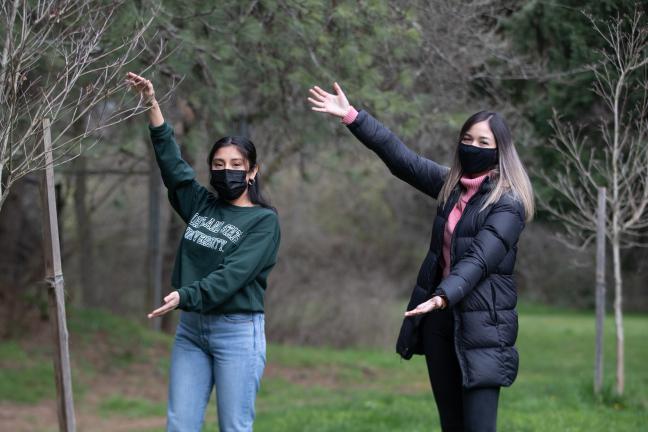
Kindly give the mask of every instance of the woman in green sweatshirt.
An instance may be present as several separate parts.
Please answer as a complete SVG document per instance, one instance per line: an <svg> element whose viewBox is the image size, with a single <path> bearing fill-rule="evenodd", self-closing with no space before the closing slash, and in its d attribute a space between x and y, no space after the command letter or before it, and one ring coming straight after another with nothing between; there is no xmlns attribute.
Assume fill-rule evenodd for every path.
<svg viewBox="0 0 648 432"><path fill-rule="evenodd" d="M275 264L280 237L277 213L260 195L256 149L249 139L235 136L222 138L213 145L207 160L211 170L210 183L217 193L212 193L196 181L194 171L182 158L171 127L165 122L155 97L152 82L130 72L126 78L131 87L140 93L148 105L149 128L156 157L171 205L187 225L179 246L172 275L172 286L176 289L164 298L164 305L149 314L149 318L158 317L176 308L182 310L173 346L170 371L167 431L200 431L212 387L216 388L219 427L221 432L251 431L255 413L254 405L265 363L264 298L268 275Z"/></svg>

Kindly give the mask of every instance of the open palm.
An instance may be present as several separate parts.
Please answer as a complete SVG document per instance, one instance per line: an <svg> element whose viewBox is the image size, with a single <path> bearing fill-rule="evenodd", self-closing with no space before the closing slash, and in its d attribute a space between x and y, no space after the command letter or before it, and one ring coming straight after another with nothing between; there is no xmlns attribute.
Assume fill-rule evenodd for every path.
<svg viewBox="0 0 648 432"><path fill-rule="evenodd" d="M437 309L441 309L446 306L446 302L442 297L438 296L434 296L429 300L420 304L415 308L409 311L405 312L404 316L408 317L427 313Z"/></svg>
<svg viewBox="0 0 648 432"><path fill-rule="evenodd" d="M340 86L335 82L333 86L335 94L332 94L325 91L318 86L315 86L309 90L311 96L308 99L312 106L312 110L327 113L341 118L345 116L349 110L350 105L345 95Z"/></svg>

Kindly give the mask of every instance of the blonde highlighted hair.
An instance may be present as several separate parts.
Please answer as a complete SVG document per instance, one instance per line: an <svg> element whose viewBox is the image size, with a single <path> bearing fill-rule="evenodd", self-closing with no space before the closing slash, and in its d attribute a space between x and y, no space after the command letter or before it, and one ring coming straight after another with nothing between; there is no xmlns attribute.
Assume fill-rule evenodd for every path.
<svg viewBox="0 0 648 432"><path fill-rule="evenodd" d="M447 202L452 191L459 182L463 174L458 154L459 143L468 130L476 123L487 121L495 138L498 151L498 164L491 172L490 181L495 183L483 205L480 211L484 210L487 206L496 202L507 192L511 192L515 199L521 202L525 210L525 218L527 222L532 220L535 210L535 205L533 191L529 178L512 141L510 130L502 117L496 112L481 111L471 116L462 127L454 154L453 162L439 196L442 203Z"/></svg>

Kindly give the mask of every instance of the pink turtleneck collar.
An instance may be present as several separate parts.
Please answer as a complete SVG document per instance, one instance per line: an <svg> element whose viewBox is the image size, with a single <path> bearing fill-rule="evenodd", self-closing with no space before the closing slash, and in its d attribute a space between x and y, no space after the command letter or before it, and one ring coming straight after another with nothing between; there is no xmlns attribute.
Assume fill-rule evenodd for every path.
<svg viewBox="0 0 648 432"><path fill-rule="evenodd" d="M443 248L442 252L443 260L443 277L445 278L450 272L450 254L451 238L458 221L461 217L467 203L470 199L479 189L485 179L490 175L491 171L488 171L481 175L473 178L471 178L464 175L460 178L460 182L465 189L462 193L459 199L449 214L444 231Z"/></svg>
<svg viewBox="0 0 648 432"><path fill-rule="evenodd" d="M481 175L473 178L468 177L465 175L460 178L460 182L466 190L462 195L462 198L464 198L464 195L468 195L468 198L478 191L481 185L486 178L490 175L490 171L489 171Z"/></svg>

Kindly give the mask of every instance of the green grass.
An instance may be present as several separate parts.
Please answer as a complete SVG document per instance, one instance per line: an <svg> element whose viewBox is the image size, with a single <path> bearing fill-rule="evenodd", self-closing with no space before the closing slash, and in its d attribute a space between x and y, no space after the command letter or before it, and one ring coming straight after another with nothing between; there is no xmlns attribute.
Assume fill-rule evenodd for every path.
<svg viewBox="0 0 648 432"><path fill-rule="evenodd" d="M153 402L149 400L141 398L130 398L119 395L113 395L101 401L98 408L99 412L103 417L118 416L132 418L139 418L161 416L166 416L166 404Z"/></svg>
<svg viewBox="0 0 648 432"><path fill-rule="evenodd" d="M648 316L628 315L625 321L626 353L626 394L622 397L614 396L614 329L611 317L606 322L605 362L606 390L601 398L595 398L592 393L594 323L591 312L555 310L526 305L521 308L520 329L518 344L521 356L520 373L513 386L502 391L498 425L500 431L638 431L648 425L648 369L645 364L648 354L647 334ZM342 430L365 431L408 431L439 430L436 409L427 385L427 374L421 357L415 357L409 362L400 361L396 355L389 352L365 350L338 350L271 346L268 353L269 361L288 367L328 371L340 376L340 386L296 385L276 379L266 379L258 401L259 413L255 428L261 431L331 431Z"/></svg>
<svg viewBox="0 0 648 432"><path fill-rule="evenodd" d="M606 320L605 361L606 388L602 396L594 397L592 393L594 322L592 313L527 305L520 307L520 333L517 341L521 359L519 376L513 386L502 390L498 422L500 431L637 431L648 426L648 369L645 365L648 354L648 316L628 315L625 320L626 355L626 394L622 397L616 396L612 388L614 381L614 328L611 316ZM288 346L269 344L267 354L269 365L257 402L255 430L272 432L307 431L312 432L339 431L440 431L423 359L417 355L410 361L402 361L394 352L374 349L338 349ZM79 371L75 371L75 388L88 388L75 396L80 400L92 387L92 377L104 373L128 370L128 366L140 361L150 365L151 380L161 381L160 392L165 392L170 337L154 333L133 322L95 311L74 311L70 320L70 329L76 344L73 348L84 352L95 347L108 356L105 363L115 363L108 368L75 357L86 383L79 384ZM0 400L31 404L53 397L52 367L46 350L31 351L16 341L0 342ZM93 408L101 418L119 420L165 416L164 394L156 401L117 393L106 396ZM212 397L207 413L205 431L217 431L215 403ZM81 401L76 409L90 409Z"/></svg>
<svg viewBox="0 0 648 432"><path fill-rule="evenodd" d="M27 404L36 403L43 399L54 397L54 379L52 363L40 358L39 360L22 363L18 366L0 368L0 401L7 400Z"/></svg>
<svg viewBox="0 0 648 432"><path fill-rule="evenodd" d="M614 396L612 389L614 378L614 329L611 317L606 321L606 389L602 397L593 397L592 389L594 321L591 313L584 311L555 310L541 306L525 305L521 308L519 347L521 355L520 375L514 385L502 391L499 415L499 431L638 431L648 425L648 370L644 365L648 352L645 336L648 325L648 316L627 315L625 325L626 349L626 394L622 397ZM415 357L409 362L402 361L392 352L373 350L348 350L270 345L268 352L269 363L315 376L311 383L295 383L280 377L264 379L257 405L258 413L255 430L263 431L422 431L439 430L436 410L427 382L427 374L422 357Z"/></svg>

